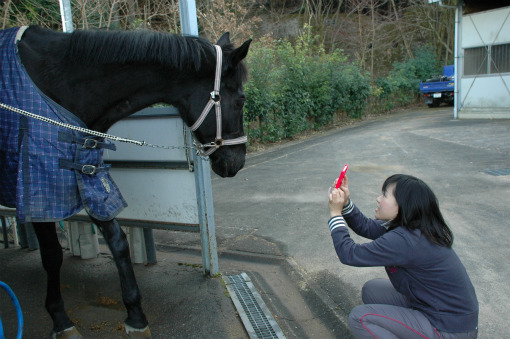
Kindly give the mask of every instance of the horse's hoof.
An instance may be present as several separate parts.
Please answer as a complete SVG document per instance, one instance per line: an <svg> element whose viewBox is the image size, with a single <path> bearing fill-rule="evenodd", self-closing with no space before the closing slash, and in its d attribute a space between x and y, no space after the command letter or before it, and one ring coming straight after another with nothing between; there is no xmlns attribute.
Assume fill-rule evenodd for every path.
<svg viewBox="0 0 510 339"><path fill-rule="evenodd" d="M123 324L125 325L125 330L127 334L130 338L137 339L149 339L151 338L151 334L149 326L145 326L147 327L141 329L137 329L132 327L127 324Z"/></svg>
<svg viewBox="0 0 510 339"><path fill-rule="evenodd" d="M59 332L52 332L51 337L53 339L78 339L83 338L82 336L76 328L77 327L73 326L69 328Z"/></svg>

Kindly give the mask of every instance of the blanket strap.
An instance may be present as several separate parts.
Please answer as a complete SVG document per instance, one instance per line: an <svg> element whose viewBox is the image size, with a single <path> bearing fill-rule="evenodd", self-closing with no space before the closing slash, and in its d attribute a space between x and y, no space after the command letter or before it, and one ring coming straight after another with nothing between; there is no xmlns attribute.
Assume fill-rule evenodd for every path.
<svg viewBox="0 0 510 339"><path fill-rule="evenodd" d="M105 142L103 138L88 135L84 137L77 136L71 133L67 133L60 130L58 136L58 141L63 142L79 144L82 148L91 149L107 149L115 151L116 149L116 145L110 142Z"/></svg>
<svg viewBox="0 0 510 339"><path fill-rule="evenodd" d="M110 169L111 165L105 165L102 167L86 164L81 164L75 163L71 160L65 159L59 159L59 167L65 169L73 169L79 171L84 174L91 175L93 175L99 172L106 171Z"/></svg>

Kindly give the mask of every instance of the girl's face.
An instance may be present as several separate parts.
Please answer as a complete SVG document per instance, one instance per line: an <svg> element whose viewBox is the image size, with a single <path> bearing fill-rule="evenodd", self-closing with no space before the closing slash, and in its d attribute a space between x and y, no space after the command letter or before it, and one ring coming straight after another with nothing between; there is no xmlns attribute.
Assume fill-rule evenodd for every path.
<svg viewBox="0 0 510 339"><path fill-rule="evenodd" d="M395 219L398 213L398 205L394 196L394 190L396 184L390 184L384 193L376 199L378 205L375 211L375 218L378 219L387 221Z"/></svg>

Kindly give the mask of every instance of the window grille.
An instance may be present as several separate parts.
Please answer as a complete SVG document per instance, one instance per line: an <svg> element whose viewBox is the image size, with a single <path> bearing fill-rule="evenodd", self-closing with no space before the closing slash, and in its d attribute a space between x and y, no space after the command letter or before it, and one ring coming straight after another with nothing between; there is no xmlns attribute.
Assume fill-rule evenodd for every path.
<svg viewBox="0 0 510 339"><path fill-rule="evenodd" d="M492 46L491 51L491 59L492 59L490 71L492 73L503 73L510 72L510 44L503 44L501 45L496 45Z"/></svg>
<svg viewBox="0 0 510 339"><path fill-rule="evenodd" d="M481 47L469 48L464 49L464 75L477 75L488 74L505 73L510 72L510 44L501 44L499 45L485 46Z"/></svg>
<svg viewBox="0 0 510 339"><path fill-rule="evenodd" d="M477 47L475 48L468 48L464 50L464 75L474 75L487 74L487 69L488 51L487 47Z"/></svg>

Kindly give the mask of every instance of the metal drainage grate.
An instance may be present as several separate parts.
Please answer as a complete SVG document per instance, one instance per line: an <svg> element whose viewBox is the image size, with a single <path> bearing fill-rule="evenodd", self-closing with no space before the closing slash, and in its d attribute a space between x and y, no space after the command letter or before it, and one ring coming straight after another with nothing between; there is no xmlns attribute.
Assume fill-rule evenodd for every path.
<svg viewBox="0 0 510 339"><path fill-rule="evenodd" d="M501 176L510 175L510 168L502 168L504 169L486 170L485 169L484 173L494 176Z"/></svg>
<svg viewBox="0 0 510 339"><path fill-rule="evenodd" d="M274 319L246 273L242 273L238 275L227 276L225 282L228 291L235 306L250 337L254 339L265 338L275 338L284 339L286 338L279 326Z"/></svg>

